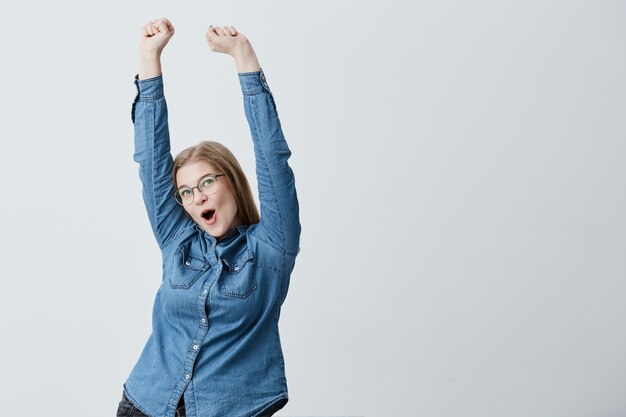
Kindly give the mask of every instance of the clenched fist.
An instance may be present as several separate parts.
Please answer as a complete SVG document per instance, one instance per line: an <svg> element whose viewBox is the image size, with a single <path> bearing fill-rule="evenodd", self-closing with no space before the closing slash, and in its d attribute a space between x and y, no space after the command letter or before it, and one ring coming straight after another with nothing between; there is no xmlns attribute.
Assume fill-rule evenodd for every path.
<svg viewBox="0 0 626 417"><path fill-rule="evenodd" d="M204 35L209 46L212 51L225 53L230 55L234 55L238 48L242 47L244 44L248 43L248 39L243 34L239 32L232 26L216 27L210 26Z"/></svg>
<svg viewBox="0 0 626 417"><path fill-rule="evenodd" d="M163 17L162 18L153 20L142 26L142 32L140 42L140 50L144 53L153 53L160 54L173 35L175 30L171 22L167 18Z"/></svg>
<svg viewBox="0 0 626 417"><path fill-rule="evenodd" d="M235 60L236 65L239 72L259 71L260 67L253 49L248 39L242 33L237 31L233 26L215 27L211 25L204 35L211 51L225 53L232 56Z"/></svg>

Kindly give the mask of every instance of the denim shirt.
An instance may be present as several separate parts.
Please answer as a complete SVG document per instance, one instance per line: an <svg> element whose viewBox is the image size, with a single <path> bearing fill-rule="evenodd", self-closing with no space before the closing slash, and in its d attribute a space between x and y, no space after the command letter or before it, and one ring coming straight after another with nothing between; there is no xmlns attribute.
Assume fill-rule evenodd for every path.
<svg viewBox="0 0 626 417"><path fill-rule="evenodd" d="M257 416L283 407L288 398L285 370L278 328L281 306L286 296L299 245L300 232L299 211L293 173L288 163L291 153L285 140L272 95L262 70L238 74L255 153L261 219L259 223L232 229L218 242L189 217L175 200L172 178L173 159L170 152L167 107L164 95L162 75L144 80L135 79L137 93L131 112L135 135L134 160L138 163L144 201L151 227L162 254L162 283L156 294L152 316L152 331L138 360L124 384L124 393L140 411L151 417L172 417L183 394L188 417Z"/></svg>

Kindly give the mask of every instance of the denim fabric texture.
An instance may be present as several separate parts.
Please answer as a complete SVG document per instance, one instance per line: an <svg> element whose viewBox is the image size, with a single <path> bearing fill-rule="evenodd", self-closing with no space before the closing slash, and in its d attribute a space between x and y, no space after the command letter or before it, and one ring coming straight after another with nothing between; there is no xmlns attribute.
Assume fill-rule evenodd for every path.
<svg viewBox="0 0 626 417"><path fill-rule="evenodd" d="M173 197L174 187L171 179L173 160L170 150L167 106L164 95L163 75L143 80L135 79L137 94L131 110L135 136L134 160L138 163L144 202L151 227L162 255L162 282L156 294L152 315L152 331L137 362L123 385L123 391L134 412L140 412L149 417L174 417L182 395L188 417L252 417L269 416L285 405L288 395L278 324L282 304L287 294L290 278L299 249L300 233L299 209L293 173L288 163L291 153L285 140L272 94L262 70L238 74L246 118L249 124L255 156L261 219L258 224L233 228L218 242L191 219Z"/></svg>

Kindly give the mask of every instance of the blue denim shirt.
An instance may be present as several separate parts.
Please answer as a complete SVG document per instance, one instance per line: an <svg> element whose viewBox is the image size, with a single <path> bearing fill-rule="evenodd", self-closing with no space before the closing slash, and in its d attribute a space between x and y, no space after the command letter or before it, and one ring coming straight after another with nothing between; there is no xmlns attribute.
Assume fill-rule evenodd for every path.
<svg viewBox="0 0 626 417"><path fill-rule="evenodd" d="M156 294L152 317L152 331L138 360L124 384L124 392L140 411L151 417L172 417L183 394L188 417L233 416L256 416L271 408L281 408L287 401L288 394L278 326L281 306L286 296L299 245L300 232L299 211L293 173L288 163L291 153L285 140L272 95L262 70L238 74L246 117L249 124L255 152L261 219L258 224L233 228L218 242L185 214L173 197L174 186L171 179L173 160L170 151L167 108L164 96L162 75L144 80L134 79L138 91L131 112L135 135L134 161L138 162L143 198L153 232L162 253L162 283Z"/></svg>

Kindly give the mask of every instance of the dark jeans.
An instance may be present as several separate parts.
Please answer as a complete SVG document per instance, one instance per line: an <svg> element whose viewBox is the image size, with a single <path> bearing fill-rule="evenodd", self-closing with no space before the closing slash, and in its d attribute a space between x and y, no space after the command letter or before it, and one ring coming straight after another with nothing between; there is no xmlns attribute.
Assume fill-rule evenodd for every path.
<svg viewBox="0 0 626 417"><path fill-rule="evenodd" d="M117 411L116 417L147 417L146 415L136 408L134 404L129 401L124 392L122 394L122 399L119 403ZM184 398L182 395L176 410L175 417L186 417Z"/></svg>
<svg viewBox="0 0 626 417"><path fill-rule="evenodd" d="M122 395L122 399L119 403L117 411L116 417L148 417L133 405L128 399L123 391ZM285 398L275 403L257 417L271 417L276 412L284 407L287 402ZM175 417L186 417L184 398L182 395L176 410Z"/></svg>

